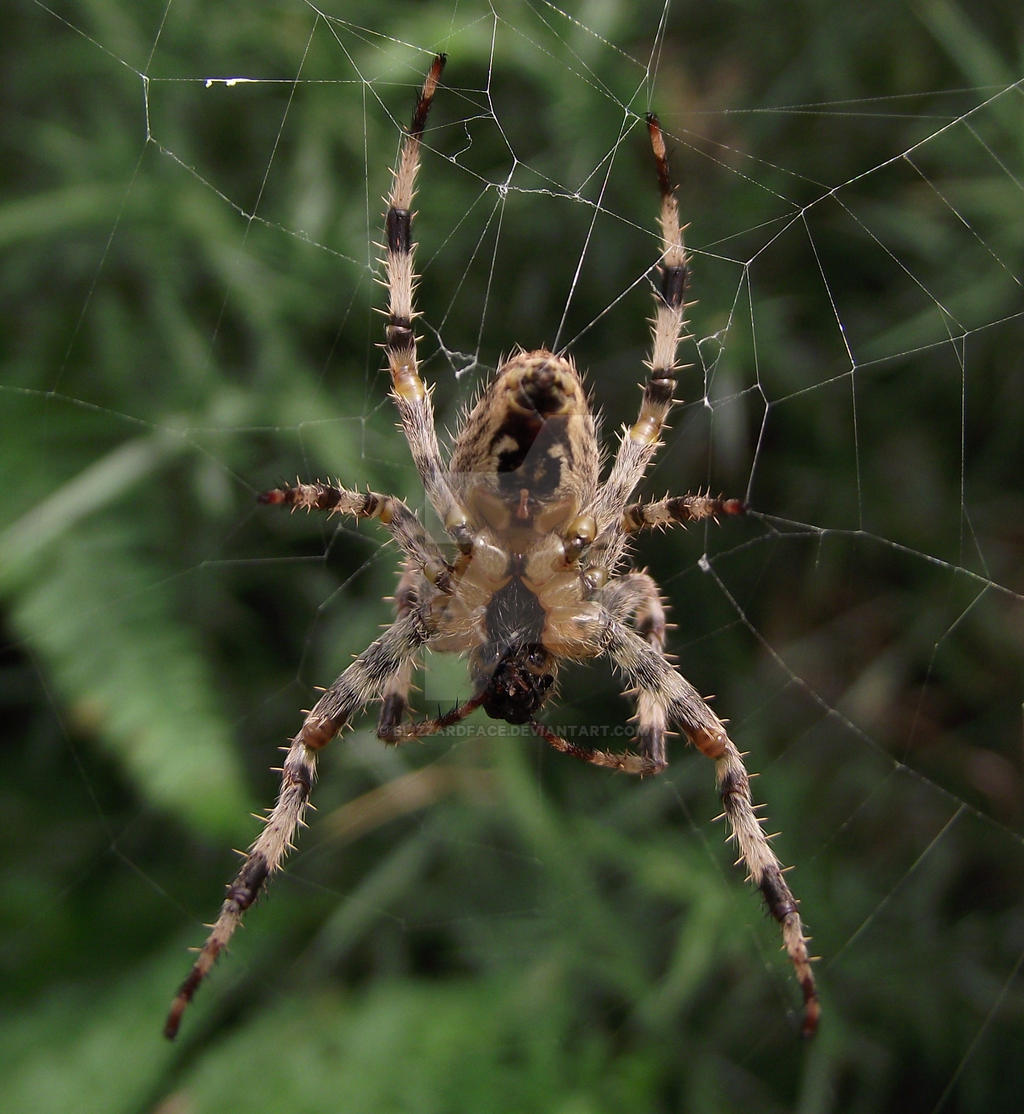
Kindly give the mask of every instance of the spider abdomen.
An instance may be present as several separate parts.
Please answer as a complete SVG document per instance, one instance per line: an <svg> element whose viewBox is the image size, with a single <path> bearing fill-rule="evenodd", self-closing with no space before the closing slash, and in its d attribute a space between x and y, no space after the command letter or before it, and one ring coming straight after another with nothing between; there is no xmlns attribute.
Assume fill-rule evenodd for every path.
<svg viewBox="0 0 1024 1114"><path fill-rule="evenodd" d="M542 534L563 528L592 498L598 482L599 464L595 424L579 374L569 360L544 349L517 353L500 367L494 379L467 416L454 446L450 481L468 510L497 532L524 530Z"/></svg>

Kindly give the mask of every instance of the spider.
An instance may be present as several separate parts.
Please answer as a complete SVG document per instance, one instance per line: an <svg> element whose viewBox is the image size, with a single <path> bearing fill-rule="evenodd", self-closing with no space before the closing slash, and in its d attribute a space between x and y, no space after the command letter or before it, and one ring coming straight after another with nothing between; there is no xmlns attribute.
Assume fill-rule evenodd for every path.
<svg viewBox="0 0 1024 1114"><path fill-rule="evenodd" d="M596 425L579 374L569 358L546 349L513 352L466 415L446 467L437 439L431 397L418 371L412 210L423 132L446 59L442 53L433 59L392 174L385 219L384 267L388 297L384 347L401 424L429 501L449 538L447 551L431 536L405 502L393 495L356 491L321 482L284 486L261 494L261 503L378 520L405 555L395 598L395 621L323 692L286 750L279 795L233 881L205 943L173 1002L163 1032L175 1037L185 1009L273 872L279 869L308 805L319 751L370 701L380 702L377 736L392 744L437 733L481 707L491 718L524 725L556 750L595 765L644 777L666 769L666 734L675 726L716 766L717 785L740 857L776 921L803 993L803 1034L810 1036L817 1027L819 1003L798 907L752 805L748 772L723 723L665 655L665 610L655 581L643 571L620 571L628 545L641 531L746 512L742 501L692 493L649 502L630 502L655 453L676 385L677 350L684 337L688 266L662 130L654 114L646 118L660 191L661 257L654 274L655 313L648 371L637 421L624 429L608 478L603 483ZM622 677L636 705L635 753L614 753L578 746L536 718L554 688L560 659L579 662L605 656ZM467 654L473 695L452 711L424 721L407 722L413 671L421 651Z"/></svg>

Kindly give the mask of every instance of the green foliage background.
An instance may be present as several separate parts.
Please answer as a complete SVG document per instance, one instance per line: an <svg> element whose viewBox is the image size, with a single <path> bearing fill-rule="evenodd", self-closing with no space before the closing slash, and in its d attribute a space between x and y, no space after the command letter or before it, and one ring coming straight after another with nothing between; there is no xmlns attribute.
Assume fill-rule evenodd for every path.
<svg viewBox="0 0 1024 1114"><path fill-rule="evenodd" d="M1016 1069L1024 1039L1022 849L1022 276L1024 272L1024 39L1016 3L680 2L604 0L554 7L520 0L327 4L331 24L305 3L18 2L4 13L0 421L0 699L3 703L0 1100L3 1111L558 1111L1007 1111L1020 1109ZM273 799L273 753L313 697L383 623L396 560L372 529L257 511L253 493L297 473L416 492L380 377L373 240L389 162L431 51L450 52L419 197L424 351L445 421L516 340L530 346L571 337L613 431L635 411L656 203L639 118L653 104L668 128L695 254L694 367L650 491L705 485L750 497L751 519L647 541L640 552L670 597L681 666L730 721L754 768L815 940L826 1017L812 1046L797 1039L796 991L771 925L729 861L707 764L679 745L667 776L638 784L560 759L533 740L472 736L385 750L365 724L326 753L310 831L189 1015L177 1045L159 1037L163 1014L254 824L247 814ZM556 717L568 724L621 724L629 712L605 670L567 681ZM460 672L441 662L428 694L460 692ZM207 76L265 78L262 83L204 87Z"/></svg>

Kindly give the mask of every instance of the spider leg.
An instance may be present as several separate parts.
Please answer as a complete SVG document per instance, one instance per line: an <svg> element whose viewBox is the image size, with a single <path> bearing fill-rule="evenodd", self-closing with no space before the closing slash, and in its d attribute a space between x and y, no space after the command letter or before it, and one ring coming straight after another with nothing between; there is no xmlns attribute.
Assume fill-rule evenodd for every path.
<svg viewBox="0 0 1024 1114"><path fill-rule="evenodd" d="M383 741L397 741L394 737L409 708L409 692L411 688L415 658L411 655L390 678L383 691L376 735ZM394 601L396 618L400 619L407 615L418 602L418 588L421 582L418 568L411 561L407 561L395 592Z"/></svg>
<svg viewBox="0 0 1024 1114"><path fill-rule="evenodd" d="M390 533L410 561L422 570L428 581L447 594L452 591L452 570L438 546L411 509L401 500L393 496L368 491L363 493L317 482L289 485L262 493L257 497L260 503L351 515L357 519L377 519Z"/></svg>
<svg viewBox="0 0 1024 1114"><path fill-rule="evenodd" d="M751 880L757 886L772 917L780 924L784 944L802 991L804 1007L802 1033L811 1037L817 1029L820 1007L797 901L789 888L781 866L755 812L750 792L749 777L741 756L722 724L693 686L675 670L660 652L618 620L609 616L607 653L632 686L654 706L658 707L667 722L678 726L701 752L716 763L716 778L726 817Z"/></svg>
<svg viewBox="0 0 1024 1114"><path fill-rule="evenodd" d="M165 1037L174 1038L185 1010L240 923L246 910L255 902L273 872L278 869L305 814L316 772L316 755L368 701L378 697L405 662L412 658L428 638L428 630L418 611L414 609L402 617L353 662L320 697L289 746L281 771L281 784L278 797L234 880L229 884L219 915L171 1006L164 1028Z"/></svg>
<svg viewBox="0 0 1024 1114"><path fill-rule="evenodd" d="M404 432L428 497L445 528L463 552L468 552L472 542L472 532L465 512L456 499L447 480L437 437L430 394L419 375L417 356L417 339L412 325L416 314L413 295L416 281L412 235L412 206L420 160L420 146L428 115L447 57L440 53L435 58L422 88L410 127L403 141L389 191L385 221L384 263L388 293L388 305L384 347L392 379L392 395L397 407Z"/></svg>
<svg viewBox="0 0 1024 1114"><path fill-rule="evenodd" d="M483 703L482 691L451 710L433 718L411 723L403 722L409 710L408 694L411 687L415 658L410 656L389 680L383 692L377 730L377 737L388 744L397 744L434 735L465 718ZM394 597L397 618L402 619L418 602L418 586L422 583L418 568L407 563Z"/></svg>
<svg viewBox="0 0 1024 1114"><path fill-rule="evenodd" d="M748 509L746 504L740 499L688 493L682 496L670 497L655 501L634 503L625 508L620 526L625 534L635 534L642 530L704 520L710 518L717 520L719 516L744 515Z"/></svg>
<svg viewBox="0 0 1024 1114"><path fill-rule="evenodd" d="M665 762L659 763L642 754L626 752L610 752L579 745L564 738L539 721L531 720L528 725L535 734L559 752L593 765L625 773L642 776L660 773L665 769Z"/></svg>
<svg viewBox="0 0 1024 1114"><path fill-rule="evenodd" d="M645 572L631 572L612 581L599 594L598 599L614 618L633 624L650 645L660 650L664 649L666 625L665 613L658 586L652 577Z"/></svg>
<svg viewBox="0 0 1024 1114"><path fill-rule="evenodd" d="M466 718L483 703L483 694L478 694L446 713L441 713L435 718L405 724L399 723L388 724L388 734L382 734L380 727L377 734L386 742L395 744L430 736L438 733Z"/></svg>
<svg viewBox="0 0 1024 1114"><path fill-rule="evenodd" d="M638 417L633 425L624 429L617 455L607 481L598 493L593 509L599 532L596 544L597 551L607 550L606 568L615 568L625 542L617 534L619 520L633 491L644 475L660 443L661 430L674 401L673 394L676 386L677 352L685 330L686 292L689 272L675 190L672 186L663 134L656 116L649 114L647 121L661 195L660 222L662 254L658 266L650 358L645 364L649 372Z"/></svg>
<svg viewBox="0 0 1024 1114"><path fill-rule="evenodd" d="M656 582L647 573L633 572L611 582L602 592L601 601L612 615L634 625L655 653L664 657L666 622L664 609ZM637 693L637 724L636 741L639 753L656 766L659 772L667 766L666 745L667 726L665 707L642 687Z"/></svg>

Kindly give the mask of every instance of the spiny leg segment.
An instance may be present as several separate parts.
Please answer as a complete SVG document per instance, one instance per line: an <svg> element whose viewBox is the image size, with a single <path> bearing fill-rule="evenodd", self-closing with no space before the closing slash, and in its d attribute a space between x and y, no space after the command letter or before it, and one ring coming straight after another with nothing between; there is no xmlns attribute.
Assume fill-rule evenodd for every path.
<svg viewBox="0 0 1024 1114"><path fill-rule="evenodd" d="M752 882L757 886L771 915L780 924L784 944L802 992L804 1007L802 1032L805 1037L814 1036L821 1011L798 904L785 880L783 869L756 814L750 793L749 776L740 754L724 726L690 682L680 675L659 651L617 619L609 616L607 653L633 689L659 709L666 722L679 727L704 755L715 762L717 784L728 823Z"/></svg>
<svg viewBox="0 0 1024 1114"><path fill-rule="evenodd" d="M416 662L414 657L409 657L390 679L382 692L380 710L378 718L377 737L384 741L395 741L395 732L406 716L409 706L409 692L412 687L413 673ZM407 616L419 602L419 590L421 582L418 566L408 557L393 598L396 620Z"/></svg>
<svg viewBox="0 0 1024 1114"><path fill-rule="evenodd" d="M642 754L627 752L614 752L595 749L574 743L555 732L547 725L532 719L527 724L536 735L560 753L599 767L633 775L644 776L660 773L665 767L664 763L658 763Z"/></svg>
<svg viewBox="0 0 1024 1114"><path fill-rule="evenodd" d="M482 703L482 694L474 697L446 713L441 713L433 719L412 723L405 722L409 709L409 692L412 686L413 669L416 663L415 658L410 656L391 678L383 690L377 728L378 739L390 744L396 744L437 734L465 718ZM407 562L394 597L396 618L401 619L410 613L420 601L418 592L421 581L417 567Z"/></svg>
<svg viewBox="0 0 1024 1114"><path fill-rule="evenodd" d="M659 446L662 427L674 401L678 348L685 332L686 292L689 277L688 260L679 219L678 202L671 180L664 138L657 116L648 114L647 125L657 172L661 201L659 220L662 252L657 272L650 358L646 365L649 371L638 418L623 434L615 461L607 481L598 494L594 510L600 533L594 551L608 553L602 562L610 569L616 567L624 544L618 535L619 520L631 494L644 475Z"/></svg>
<svg viewBox="0 0 1024 1114"><path fill-rule="evenodd" d="M628 535L637 533L643 530L718 518L724 516L741 515L747 513L748 507L741 499L716 497L705 494L691 494L669 497L656 501L635 503L625 508L619 528Z"/></svg>
<svg viewBox="0 0 1024 1114"><path fill-rule="evenodd" d="M781 926L784 947L791 961L803 996L804 1012L801 1030L803 1036L809 1038L816 1033L820 1016L820 1007L809 953L797 902L785 879L783 869L766 836L752 804L748 774L739 751L724 732L718 753L703 751L715 761L717 783L726 817L739 848L740 859L747 867L751 880L759 889L769 913Z"/></svg>
<svg viewBox="0 0 1024 1114"><path fill-rule="evenodd" d="M646 641L655 653L665 656L666 617L658 586L651 576L644 572L632 572L610 583L602 594L602 601L610 614L631 624ZM652 763L659 772L667 767L666 741L668 726L665 707L648 691L641 688L636 695L636 743L638 752Z"/></svg>
<svg viewBox="0 0 1024 1114"><path fill-rule="evenodd" d="M355 492L330 483L298 483L262 492L258 497L259 503L325 511L331 514L346 514L358 519L376 519L387 529L405 554L433 585L446 594L452 591L452 570L439 547L407 504L394 496L369 491Z"/></svg>
<svg viewBox="0 0 1024 1114"><path fill-rule="evenodd" d="M448 482L437 437L430 394L418 373L417 340L414 330L415 246L412 239L413 203L420 160L420 149L427 118L446 60L445 54L438 54L426 78L393 172L385 219L384 261L388 298L385 349L392 380L392 396L427 495L447 531L464 553L472 547L473 534L465 512L455 497Z"/></svg>
<svg viewBox="0 0 1024 1114"><path fill-rule="evenodd" d="M255 902L269 878L281 865L307 808L316 772L316 755L367 702L380 696L390 680L419 650L427 638L426 625L415 609L399 620L351 664L321 696L290 744L282 769L279 796L234 880L230 883L218 917L174 1000L165 1023L164 1033L170 1040L176 1036L185 1009L233 935L248 908Z"/></svg>

